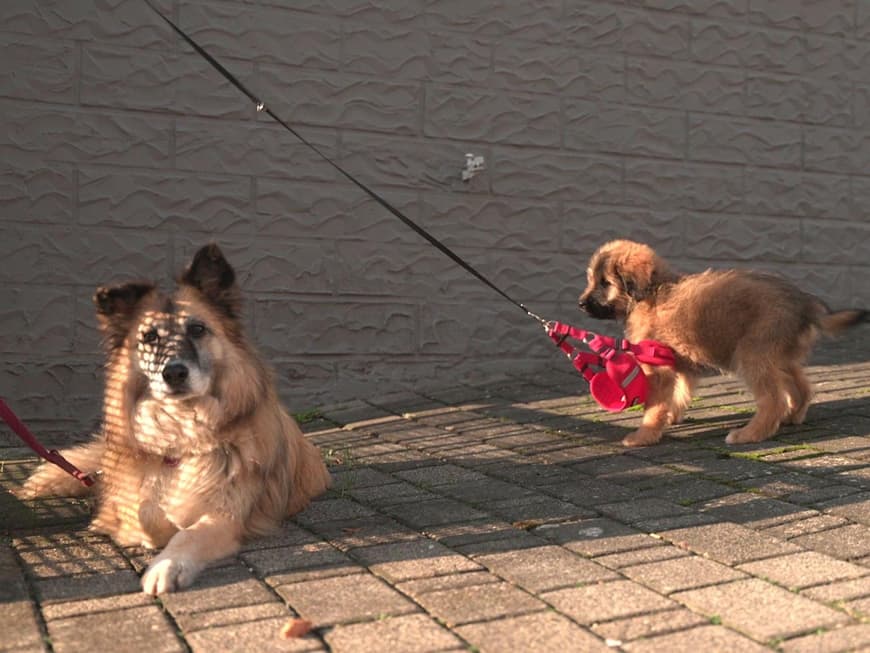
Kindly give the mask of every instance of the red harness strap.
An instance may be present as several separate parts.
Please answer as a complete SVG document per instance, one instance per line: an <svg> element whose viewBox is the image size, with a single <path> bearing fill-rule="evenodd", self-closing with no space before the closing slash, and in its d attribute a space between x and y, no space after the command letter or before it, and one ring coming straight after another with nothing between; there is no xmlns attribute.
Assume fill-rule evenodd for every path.
<svg viewBox="0 0 870 653"><path fill-rule="evenodd" d="M626 340L601 335L557 322L547 324L547 333L558 347L571 359L574 366L590 384L590 391L594 399L605 409L614 412L619 412L631 406L645 403L648 389L647 381L639 362L654 365L675 366L674 352L668 347L656 341L646 340L633 344ZM594 353L580 351L568 342L569 337L586 344Z"/></svg>
<svg viewBox="0 0 870 653"><path fill-rule="evenodd" d="M88 475L82 472L55 450L47 450L20 420L1 397L0 400L0 416L19 437L34 451L45 460L54 464L73 476L87 487L94 485L94 480Z"/></svg>

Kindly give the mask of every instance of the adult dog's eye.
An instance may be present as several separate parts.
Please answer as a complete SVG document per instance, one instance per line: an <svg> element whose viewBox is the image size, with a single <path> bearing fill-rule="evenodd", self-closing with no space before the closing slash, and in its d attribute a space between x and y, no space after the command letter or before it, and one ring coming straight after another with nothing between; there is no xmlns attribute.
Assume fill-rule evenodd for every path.
<svg viewBox="0 0 870 653"><path fill-rule="evenodd" d="M608 279L604 278L602 278L599 284L602 288L606 288L610 286L611 285Z"/></svg>
<svg viewBox="0 0 870 653"><path fill-rule="evenodd" d="M187 334L190 338L197 339L202 337L206 334L207 330L204 324L195 322L187 325Z"/></svg>
<svg viewBox="0 0 870 653"><path fill-rule="evenodd" d="M157 330L152 328L144 332L141 337L142 342L146 344L153 344L158 340L159 336Z"/></svg>

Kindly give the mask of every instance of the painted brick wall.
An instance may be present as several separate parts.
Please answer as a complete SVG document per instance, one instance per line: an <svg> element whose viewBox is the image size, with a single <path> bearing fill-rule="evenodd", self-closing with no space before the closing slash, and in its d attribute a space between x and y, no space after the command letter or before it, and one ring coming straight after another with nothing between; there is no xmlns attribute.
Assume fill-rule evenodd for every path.
<svg viewBox="0 0 870 653"><path fill-rule="evenodd" d="M318 146L431 230L520 300L544 315L579 320L574 304L588 255L602 240L617 235L647 240L686 270L741 264L775 270L837 305L870 305L870 3L855 0L371 0L225 1L160 0L159 4ZM100 357L90 299L95 285L132 277L171 278L200 244L215 238L240 271L252 335L265 351L294 409L414 384L444 383L562 363L534 324L370 201L254 108L184 45L138 0L2 0L0 12L0 391L39 427L82 428L99 416ZM487 170L467 184L459 179L466 151L486 156Z"/></svg>

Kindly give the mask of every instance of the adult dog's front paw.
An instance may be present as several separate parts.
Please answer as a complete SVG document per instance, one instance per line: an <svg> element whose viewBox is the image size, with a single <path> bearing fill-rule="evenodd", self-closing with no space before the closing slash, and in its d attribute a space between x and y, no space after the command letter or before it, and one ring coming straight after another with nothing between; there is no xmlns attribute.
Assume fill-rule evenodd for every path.
<svg viewBox="0 0 870 653"><path fill-rule="evenodd" d="M167 556L161 553L149 566L142 578L142 588L144 593L151 595L156 595L179 590L190 586L204 565L196 561L180 557Z"/></svg>

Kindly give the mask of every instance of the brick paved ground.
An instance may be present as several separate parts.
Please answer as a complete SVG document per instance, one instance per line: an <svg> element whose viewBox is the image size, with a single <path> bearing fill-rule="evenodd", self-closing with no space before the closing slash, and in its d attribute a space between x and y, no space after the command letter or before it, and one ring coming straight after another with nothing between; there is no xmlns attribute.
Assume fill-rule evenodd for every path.
<svg viewBox="0 0 870 653"><path fill-rule="evenodd" d="M459 386L361 400L321 409L304 427L333 466L335 488L273 537L252 543L239 556L204 573L191 590L154 599L138 593L138 577L148 557L86 532L86 505L65 499L21 504L4 491L1 504L7 535L0 543L0 620L5 650L104 651L450 651L823 651L870 650L870 362L841 345L822 349L811 371L818 397L805 424L759 446L726 448L723 434L746 418L750 401L733 379L714 377L703 382L688 421L657 447L626 451L618 443L640 414L605 415L579 393L582 381L557 359L547 377L506 377L482 386ZM32 457L18 447L2 450L4 486L16 485L33 465ZM284 621L297 614L314 622L317 631L303 639L288 641L277 638Z"/></svg>

